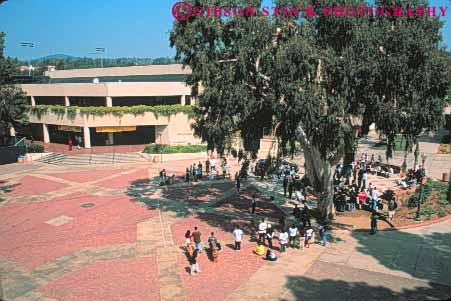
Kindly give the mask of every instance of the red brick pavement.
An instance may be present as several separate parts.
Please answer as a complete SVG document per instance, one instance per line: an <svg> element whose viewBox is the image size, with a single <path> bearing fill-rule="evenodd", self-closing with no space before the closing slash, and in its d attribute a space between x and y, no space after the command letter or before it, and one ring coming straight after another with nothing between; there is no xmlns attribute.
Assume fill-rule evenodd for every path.
<svg viewBox="0 0 451 301"><path fill-rule="evenodd" d="M225 199L215 203L212 207L219 208L226 211L237 213L249 213L251 210L251 205L252 195L256 195L257 204L256 213L258 216L263 217L277 219L285 215L276 205L271 202L268 196L264 195L258 191L254 186L250 186L241 190L239 195L235 194Z"/></svg>
<svg viewBox="0 0 451 301"><path fill-rule="evenodd" d="M129 186L133 185L133 182L140 180L148 180L149 178L149 174L148 169L141 169L137 171L129 174L124 175L97 183L96 185L103 187L120 189L129 187Z"/></svg>
<svg viewBox="0 0 451 301"><path fill-rule="evenodd" d="M169 187L169 189L162 192L162 196L167 199L180 200L191 203L193 205L199 203L207 201L212 197L218 196L227 190L233 188L233 183L215 183L208 186L202 185L198 186L194 186L174 188Z"/></svg>
<svg viewBox="0 0 451 301"><path fill-rule="evenodd" d="M147 300L160 300L157 264L155 257L148 257L123 260L117 260L97 262L87 267L59 278L40 290L49 297L62 301L78 301L107 300L111 301L116 300L138 301Z"/></svg>
<svg viewBox="0 0 451 301"><path fill-rule="evenodd" d="M20 184L12 188L11 192L8 192L7 195L14 196L24 196L39 195L58 190L67 187L67 185L60 183L32 176L25 176L20 180Z"/></svg>
<svg viewBox="0 0 451 301"><path fill-rule="evenodd" d="M143 206L130 202L129 197L119 196L104 197L80 194L73 194L45 202L26 204L13 204L2 207L0 213L0 255L14 260L20 264L29 268L33 268L54 259L74 252L84 247L92 247L131 242L136 241L136 225L143 220L158 215L157 210L149 210ZM63 215L74 218L68 223L58 226L50 225L44 222ZM94 207L85 209L79 206L85 203L95 203Z"/></svg>
<svg viewBox="0 0 451 301"><path fill-rule="evenodd" d="M53 173L48 175L59 178L62 178L66 180L82 183L89 182L97 180L101 180L99 179L124 171L122 170L97 170L93 171L72 172L60 173Z"/></svg>
<svg viewBox="0 0 451 301"><path fill-rule="evenodd" d="M212 263L205 252L199 255L198 260L199 266L202 272L198 275L192 276L189 273L189 263L185 254L179 254L177 260L180 266L180 274L184 284L187 300L194 300L198 301L203 300L223 300L231 293L244 283L262 266L264 262L263 258L256 255L252 252L255 248L255 243L243 243L242 251L235 251L226 246L223 252L219 253L219 263Z"/></svg>

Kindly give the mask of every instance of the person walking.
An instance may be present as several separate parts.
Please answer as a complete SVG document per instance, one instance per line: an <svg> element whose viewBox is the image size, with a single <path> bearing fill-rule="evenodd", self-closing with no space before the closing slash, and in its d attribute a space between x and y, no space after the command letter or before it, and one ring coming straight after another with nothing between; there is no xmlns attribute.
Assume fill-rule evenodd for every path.
<svg viewBox="0 0 451 301"><path fill-rule="evenodd" d="M196 248L193 253L193 254L190 259L191 263L191 269L190 274L192 275L196 275L200 273L201 271L199 267L199 265L197 259L199 253L200 253Z"/></svg>
<svg viewBox="0 0 451 301"><path fill-rule="evenodd" d="M366 188L366 186L368 179L368 172L366 168L363 171L362 178L362 182L363 188Z"/></svg>
<svg viewBox="0 0 451 301"><path fill-rule="evenodd" d="M286 229L282 229L279 235L280 252L283 253L285 252L286 245L288 240L288 232L287 234Z"/></svg>
<svg viewBox="0 0 451 301"><path fill-rule="evenodd" d="M274 236L274 232L272 227L271 224L268 223L267 228L266 235L266 239L268 243L268 247L271 249L273 248L272 241L272 240Z"/></svg>
<svg viewBox="0 0 451 301"><path fill-rule="evenodd" d="M290 227L288 231L289 237L289 244L291 248L294 248L297 234L297 228L295 224L293 223Z"/></svg>
<svg viewBox="0 0 451 301"><path fill-rule="evenodd" d="M371 209L373 210L377 210L377 206L379 195L376 187L374 187L371 191Z"/></svg>
<svg viewBox="0 0 451 301"><path fill-rule="evenodd" d="M205 163L206 171L207 176L210 172L210 162L208 158Z"/></svg>
<svg viewBox="0 0 451 301"><path fill-rule="evenodd" d="M190 181L190 172L189 168L186 168L185 181L188 182Z"/></svg>
<svg viewBox="0 0 451 301"><path fill-rule="evenodd" d="M293 210L293 215L295 218L297 223L300 223L301 219L301 211L297 204L295 204L295 206Z"/></svg>
<svg viewBox="0 0 451 301"><path fill-rule="evenodd" d="M377 216L375 211L373 211L372 213L371 220L371 224L370 222L371 228L370 234L373 235L377 233Z"/></svg>
<svg viewBox="0 0 451 301"><path fill-rule="evenodd" d="M319 232L321 240L323 246L326 246L327 244L328 229L328 225L325 223L319 225Z"/></svg>
<svg viewBox="0 0 451 301"><path fill-rule="evenodd" d="M288 176L286 175L285 175L283 177L283 183L284 197L287 197L288 180Z"/></svg>
<svg viewBox="0 0 451 301"><path fill-rule="evenodd" d="M240 190L241 182L239 173L237 171L235 175L236 185L237 191L239 194Z"/></svg>
<svg viewBox="0 0 451 301"><path fill-rule="evenodd" d="M235 243L235 250L237 251L241 250L241 243L242 239L243 231L241 230L239 225L236 225L236 227L234 231L233 232L234 239Z"/></svg>
<svg viewBox="0 0 451 301"><path fill-rule="evenodd" d="M394 220L395 212L398 206L396 201L395 196L392 196L389 202L388 207L388 216L390 221L392 221Z"/></svg>
<svg viewBox="0 0 451 301"><path fill-rule="evenodd" d="M306 237L305 244L306 248L309 248L310 244L311 239L312 241L313 235L313 228L310 226L309 226L306 231Z"/></svg>
<svg viewBox="0 0 451 301"><path fill-rule="evenodd" d="M192 235L190 230L187 230L185 234L185 245L187 246L191 244Z"/></svg>
<svg viewBox="0 0 451 301"><path fill-rule="evenodd" d="M288 178L288 194L289 194L288 198L291 200L294 188L294 180L292 175L289 175Z"/></svg>
<svg viewBox="0 0 451 301"><path fill-rule="evenodd" d="M282 216L279 220L279 230L280 232L284 229L286 228L286 224L285 217Z"/></svg>
<svg viewBox="0 0 451 301"><path fill-rule="evenodd" d="M199 160L198 165L198 173L200 177L199 179L202 179L203 173L203 167L201 162Z"/></svg>
<svg viewBox="0 0 451 301"><path fill-rule="evenodd" d="M201 253L203 248L201 238L201 233L196 226L194 229L194 232L192 234L195 245L195 249L199 251L199 253Z"/></svg>
<svg viewBox="0 0 451 301"><path fill-rule="evenodd" d="M257 205L256 196L254 195L252 196L251 205L251 214L254 215L256 210Z"/></svg>
<svg viewBox="0 0 451 301"><path fill-rule="evenodd" d="M208 239L209 246L211 251L212 252L217 249L218 251L219 252L223 251L221 245L216 237L215 238L214 232L211 232L211 234L209 238Z"/></svg>
<svg viewBox="0 0 451 301"><path fill-rule="evenodd" d="M73 143L73 141L71 137L69 137L68 140L68 150L71 151L72 151Z"/></svg>
<svg viewBox="0 0 451 301"><path fill-rule="evenodd" d="M264 245L265 244L265 240L267 228L268 226L264 219L262 219L261 222L258 227L258 231L259 243Z"/></svg>

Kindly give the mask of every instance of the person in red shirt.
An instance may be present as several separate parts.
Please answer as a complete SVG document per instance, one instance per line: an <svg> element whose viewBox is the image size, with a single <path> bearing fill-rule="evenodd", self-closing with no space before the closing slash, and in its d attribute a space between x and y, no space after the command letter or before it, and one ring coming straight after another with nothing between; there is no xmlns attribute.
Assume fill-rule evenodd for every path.
<svg viewBox="0 0 451 301"><path fill-rule="evenodd" d="M362 188L358 195L358 201L359 201L358 205L359 209L362 209L363 205L363 204L365 201L367 197L367 195L364 189L365 188Z"/></svg>
<svg viewBox="0 0 451 301"><path fill-rule="evenodd" d="M71 151L73 146L73 142L72 138L69 137L68 140L68 145L69 151Z"/></svg>

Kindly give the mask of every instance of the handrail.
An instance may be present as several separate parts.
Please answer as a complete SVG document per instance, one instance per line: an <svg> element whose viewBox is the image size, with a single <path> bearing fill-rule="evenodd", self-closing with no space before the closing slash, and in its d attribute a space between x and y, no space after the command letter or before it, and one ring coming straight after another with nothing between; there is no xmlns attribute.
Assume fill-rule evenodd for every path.
<svg viewBox="0 0 451 301"><path fill-rule="evenodd" d="M113 150L112 163L113 165L115 162L115 146L113 146Z"/></svg>
<svg viewBox="0 0 451 301"><path fill-rule="evenodd" d="M18 142L17 141L14 145L14 146L18 146L21 142L26 141L26 137L21 138ZM26 146L26 143L25 144Z"/></svg>

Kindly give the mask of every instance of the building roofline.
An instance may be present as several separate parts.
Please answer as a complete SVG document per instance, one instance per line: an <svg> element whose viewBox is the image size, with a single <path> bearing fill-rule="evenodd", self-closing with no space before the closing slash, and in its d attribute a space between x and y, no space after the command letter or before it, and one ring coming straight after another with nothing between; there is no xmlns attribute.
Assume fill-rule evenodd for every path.
<svg viewBox="0 0 451 301"><path fill-rule="evenodd" d="M101 68L79 69L47 71L44 73L51 78L72 78L95 77L133 76L142 75L162 75L187 74L191 74L191 69L180 64L172 64L168 65L155 65L139 66L117 67Z"/></svg>

